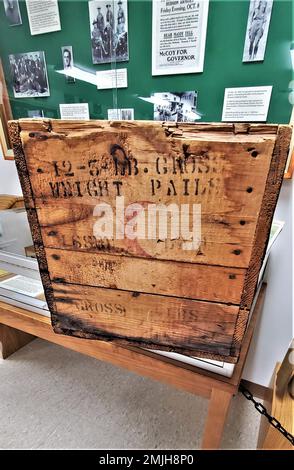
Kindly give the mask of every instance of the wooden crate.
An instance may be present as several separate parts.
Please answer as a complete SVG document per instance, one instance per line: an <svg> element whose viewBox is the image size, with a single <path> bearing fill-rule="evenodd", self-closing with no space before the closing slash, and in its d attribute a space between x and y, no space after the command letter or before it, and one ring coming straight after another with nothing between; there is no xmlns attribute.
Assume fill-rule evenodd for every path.
<svg viewBox="0 0 294 470"><path fill-rule="evenodd" d="M292 127L284 125L232 124L183 124L136 121L86 121L24 120L9 122L10 134L41 274L55 332L85 338L98 339L207 357L233 362L237 361L255 291L286 163ZM166 238L154 231L151 239L118 237L98 238L96 229L110 208L115 208L119 197L125 206L137 203L137 227L130 212L112 227L147 230L147 211L151 204L187 206L191 217L196 204L201 206L201 245L191 250L184 249L185 234L168 231ZM107 204L103 210L96 205Z"/></svg>

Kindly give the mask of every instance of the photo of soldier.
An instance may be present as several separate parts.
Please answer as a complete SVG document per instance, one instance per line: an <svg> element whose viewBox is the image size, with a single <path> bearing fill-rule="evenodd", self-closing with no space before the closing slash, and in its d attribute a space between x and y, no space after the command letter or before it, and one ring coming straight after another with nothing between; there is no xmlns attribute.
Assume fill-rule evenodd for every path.
<svg viewBox="0 0 294 470"><path fill-rule="evenodd" d="M22 20L20 11L19 6L19 1L17 0L3 0L4 10L5 8L5 14L7 18L8 22L10 26L15 26L20 25L22 24Z"/></svg>
<svg viewBox="0 0 294 470"><path fill-rule="evenodd" d="M123 61L127 61L129 58L128 47L128 32L127 9L127 0L120 0L115 2L96 0L89 1L90 29L91 33L92 59L94 64Z"/></svg>
<svg viewBox="0 0 294 470"><path fill-rule="evenodd" d="M250 5L246 33L243 56L243 62L247 62L262 61L264 58L271 15L273 0L251 0Z"/></svg>
<svg viewBox="0 0 294 470"><path fill-rule="evenodd" d="M15 98L50 96L47 74L45 58L43 51L39 51L35 52L13 54L9 55L10 69L14 94Z"/></svg>
<svg viewBox="0 0 294 470"><path fill-rule="evenodd" d="M114 20L113 13L111 9L111 5L109 4L107 4L106 7L107 11L106 12L106 21L110 26L111 29L114 30Z"/></svg>

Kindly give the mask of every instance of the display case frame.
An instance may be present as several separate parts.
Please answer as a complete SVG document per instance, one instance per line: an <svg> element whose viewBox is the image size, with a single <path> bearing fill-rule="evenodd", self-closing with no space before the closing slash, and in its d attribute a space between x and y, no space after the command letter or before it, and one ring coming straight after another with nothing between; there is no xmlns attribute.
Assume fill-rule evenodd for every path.
<svg viewBox="0 0 294 470"><path fill-rule="evenodd" d="M14 156L13 151L10 144L8 130L8 121L12 119L13 117L10 104L9 97L4 75L1 59L0 60L0 146L4 159L13 160Z"/></svg>

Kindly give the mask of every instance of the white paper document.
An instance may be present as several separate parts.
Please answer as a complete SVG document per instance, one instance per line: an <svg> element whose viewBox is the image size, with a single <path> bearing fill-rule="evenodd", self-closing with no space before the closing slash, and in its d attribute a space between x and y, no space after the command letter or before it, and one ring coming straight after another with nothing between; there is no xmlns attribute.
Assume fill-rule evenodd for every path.
<svg viewBox="0 0 294 470"><path fill-rule="evenodd" d="M152 7L152 75L165 75L203 72L209 1L205 0L153 0Z"/></svg>
<svg viewBox="0 0 294 470"><path fill-rule="evenodd" d="M222 116L222 121L233 122L237 122L241 121L246 122L266 122L272 90L272 86L258 86L256 87L248 87L226 88L225 91Z"/></svg>
<svg viewBox="0 0 294 470"><path fill-rule="evenodd" d="M97 83L97 87L100 91L102 89L121 88L127 88L128 84L127 83L127 68L120 68L122 69L117 69L101 71L96 71Z"/></svg>
<svg viewBox="0 0 294 470"><path fill-rule="evenodd" d="M29 23L31 35L43 34L61 30L60 18L58 4L58 0L44 0L40 1L36 0L26 0L26 4Z"/></svg>
<svg viewBox="0 0 294 470"><path fill-rule="evenodd" d="M108 109L108 120L134 120L134 109L132 108L124 108L120 109Z"/></svg>
<svg viewBox="0 0 294 470"><path fill-rule="evenodd" d="M1 282L0 283L0 287L4 289L33 297L40 295L43 291L42 282L35 279L25 277L20 275L15 276Z"/></svg>
<svg viewBox="0 0 294 470"><path fill-rule="evenodd" d="M59 105L60 111L60 115L61 119L74 120L88 120L89 118L89 107L88 103L72 103L70 104L61 104Z"/></svg>

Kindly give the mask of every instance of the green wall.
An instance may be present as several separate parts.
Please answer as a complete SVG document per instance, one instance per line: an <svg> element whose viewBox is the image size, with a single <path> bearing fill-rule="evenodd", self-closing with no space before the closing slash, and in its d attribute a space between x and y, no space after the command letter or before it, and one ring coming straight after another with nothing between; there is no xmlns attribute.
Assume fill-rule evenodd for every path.
<svg viewBox="0 0 294 470"><path fill-rule="evenodd" d="M249 5L249 1L210 1L204 69L204 73L169 76L152 77L151 70L152 8L151 0L129 0L129 47L130 59L128 63L118 63L117 67L128 67L128 88L117 90L118 107L135 108L135 119L153 119L153 106L139 99L138 96L148 96L155 91L179 91L198 90L198 109L203 115L202 121L220 121L225 87L265 85L273 85L273 89L268 118L268 122L284 123L289 122L291 107L288 100L288 86L292 76L290 49L292 38L292 1L274 0L265 58L263 62L242 64L242 58ZM88 4L87 0L77 1L59 0L59 6L62 31L35 36L30 35L25 2L20 0L23 26L8 27L2 4L0 10L0 52L7 80L9 76L8 54L41 50L45 52L51 96L46 98L34 98L14 99L11 87L8 83L14 117L27 117L27 109L43 109L46 117L59 117L59 103L89 102L90 118L107 118L107 109L115 106L112 102L117 93L110 90L99 90L93 85L79 81L74 84L66 84L64 77L56 72L62 65L60 46L72 45L75 65L92 72L110 68L110 64L100 65L93 65L91 55Z"/></svg>

